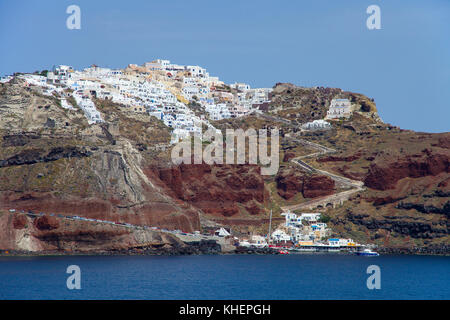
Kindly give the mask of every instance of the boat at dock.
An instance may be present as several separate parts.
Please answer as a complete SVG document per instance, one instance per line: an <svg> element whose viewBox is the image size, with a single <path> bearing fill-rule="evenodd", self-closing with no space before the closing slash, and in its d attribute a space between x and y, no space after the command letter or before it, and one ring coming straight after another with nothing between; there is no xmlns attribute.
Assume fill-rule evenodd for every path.
<svg viewBox="0 0 450 320"><path fill-rule="evenodd" d="M379 253L376 252L369 249L365 249L362 251L356 251L355 254L359 256L379 256Z"/></svg>

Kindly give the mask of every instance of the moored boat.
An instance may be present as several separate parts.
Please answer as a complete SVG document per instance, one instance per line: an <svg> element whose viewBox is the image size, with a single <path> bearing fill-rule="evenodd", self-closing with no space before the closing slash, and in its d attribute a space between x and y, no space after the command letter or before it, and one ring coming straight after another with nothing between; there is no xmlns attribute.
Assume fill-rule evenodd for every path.
<svg viewBox="0 0 450 320"><path fill-rule="evenodd" d="M376 252L369 249L364 249L363 251L359 251L355 252L356 255L363 256L379 256L379 253Z"/></svg>

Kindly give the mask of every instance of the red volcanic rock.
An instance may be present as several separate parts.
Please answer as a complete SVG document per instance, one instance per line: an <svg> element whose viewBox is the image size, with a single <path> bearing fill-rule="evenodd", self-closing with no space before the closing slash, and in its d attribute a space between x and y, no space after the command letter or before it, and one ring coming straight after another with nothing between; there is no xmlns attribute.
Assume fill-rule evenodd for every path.
<svg viewBox="0 0 450 320"><path fill-rule="evenodd" d="M362 154L360 151L350 156L342 156L344 157L336 156L329 156L317 159L318 162L336 162L340 161L347 162L351 162L359 159L362 155Z"/></svg>
<svg viewBox="0 0 450 320"><path fill-rule="evenodd" d="M211 166L205 163L199 164L184 164L184 163L180 165L180 168L182 172L184 177L192 176L194 177L198 177L202 176L206 174L210 174L211 172Z"/></svg>
<svg viewBox="0 0 450 320"><path fill-rule="evenodd" d="M444 154L423 154L414 155L385 163L380 163L380 161L371 164L367 175L364 181L367 187L378 190L386 190L395 188L398 181L406 177L417 178L428 176L434 176L444 172L449 172L450 165L450 161L448 156Z"/></svg>
<svg viewBox="0 0 450 320"><path fill-rule="evenodd" d="M261 211L261 209L254 203L250 203L250 204L245 206L246 210L252 215L256 215L260 213Z"/></svg>
<svg viewBox="0 0 450 320"><path fill-rule="evenodd" d="M326 176L316 175L308 176L296 170L289 170L281 169L276 178L278 193L281 196L286 199L290 199L299 192L301 192L305 198L313 198L332 194L334 193L335 181Z"/></svg>
<svg viewBox="0 0 450 320"><path fill-rule="evenodd" d="M172 189L179 198L183 195L182 184L181 170L178 168L164 168L159 171L159 178L167 185L173 186L172 187Z"/></svg>
<svg viewBox="0 0 450 320"><path fill-rule="evenodd" d="M234 175L231 175L225 179L226 184L233 189L239 189L241 188L243 183L242 179L238 176Z"/></svg>
<svg viewBox="0 0 450 320"><path fill-rule="evenodd" d="M164 168L158 169L160 182L177 198L187 202L209 214L218 215L228 217L238 214L240 211L237 203L246 204L251 201L255 201L260 204L265 201L266 192L263 179L260 173L259 167L254 165L222 165L210 166L204 163L198 165L194 164L188 165L184 164L170 168Z"/></svg>
<svg viewBox="0 0 450 320"><path fill-rule="evenodd" d="M27 223L27 219L25 215L15 215L13 219L13 228L18 230L21 229L25 228L25 226Z"/></svg>
<svg viewBox="0 0 450 320"><path fill-rule="evenodd" d="M334 194L335 181L330 178L326 176L319 175L315 175L306 179L304 183L303 192L303 196L306 198L314 198Z"/></svg>
<svg viewBox="0 0 450 320"><path fill-rule="evenodd" d="M281 169L278 174L275 180L276 180L278 192L279 195L287 200L293 197L299 192L303 192L303 181L304 177L297 171L293 172L283 169Z"/></svg>
<svg viewBox="0 0 450 320"><path fill-rule="evenodd" d="M348 178L353 180L357 180L361 181L365 179L366 173L360 172L353 172L348 165L344 165L341 167L334 167L333 170Z"/></svg>
<svg viewBox="0 0 450 320"><path fill-rule="evenodd" d="M229 201L222 201L218 202L214 201L198 201L194 203L196 207L197 207L206 213L209 214L226 217L230 217L235 215L239 213L239 209L236 204L236 203Z"/></svg>
<svg viewBox="0 0 450 320"><path fill-rule="evenodd" d="M252 175L248 176L244 179L243 184L247 189L255 189L260 190L264 189L264 180L258 175Z"/></svg>
<svg viewBox="0 0 450 320"><path fill-rule="evenodd" d="M287 152L284 154L283 161L283 162L287 162L296 157L295 153L291 152Z"/></svg>
<svg viewBox="0 0 450 320"><path fill-rule="evenodd" d="M59 223L57 219L55 217L51 216L43 215L45 216L38 217L35 221L35 225L37 229L42 230L51 230L56 229L59 227Z"/></svg>
<svg viewBox="0 0 450 320"><path fill-rule="evenodd" d="M234 204L232 207L228 207L223 209L221 213L222 213L223 216L228 217L232 216L238 213L239 211L239 210Z"/></svg>
<svg viewBox="0 0 450 320"><path fill-rule="evenodd" d="M373 200L373 205L378 206L393 203L402 199L400 196L400 198L398 197L386 196L384 197L380 197L372 199L367 199L369 200Z"/></svg>
<svg viewBox="0 0 450 320"><path fill-rule="evenodd" d="M183 202L176 203L156 201L151 201L129 207L122 207L122 203L114 199L110 200L91 197L90 199L71 197L65 198L58 198L50 193L40 193L36 192L30 193L4 192L0 192L0 203L26 211L41 212L49 213L56 212L65 215L74 215L111 221L125 222L133 224L142 225L156 226L169 229L177 229L189 231L199 230L200 223L197 210L185 210ZM178 207L181 204L183 208Z"/></svg>
<svg viewBox="0 0 450 320"><path fill-rule="evenodd" d="M447 179L447 180L440 182L438 185L439 188L446 188L448 185L448 180L450 180L450 179Z"/></svg>

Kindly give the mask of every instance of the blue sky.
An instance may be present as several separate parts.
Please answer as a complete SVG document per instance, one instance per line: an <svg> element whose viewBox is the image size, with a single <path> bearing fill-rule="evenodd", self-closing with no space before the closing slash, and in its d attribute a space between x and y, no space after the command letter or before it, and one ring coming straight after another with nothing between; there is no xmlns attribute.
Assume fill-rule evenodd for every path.
<svg viewBox="0 0 450 320"><path fill-rule="evenodd" d="M290 0L227 1L207 0L165 0L92 1L79 0L31 1L0 0L0 75L48 69L57 64L69 64L79 69L94 64L111 67L124 67L130 63L142 64L155 58L165 58L179 64L201 65L226 82L246 82L255 87L271 87L277 82L289 82L304 86L329 86L362 93L375 99L382 120L406 129L431 132L450 131L450 1L446 0L369 0ZM368 30L366 26L366 7L375 3L381 7L381 30ZM81 30L66 29L66 9L71 3L81 7Z"/></svg>

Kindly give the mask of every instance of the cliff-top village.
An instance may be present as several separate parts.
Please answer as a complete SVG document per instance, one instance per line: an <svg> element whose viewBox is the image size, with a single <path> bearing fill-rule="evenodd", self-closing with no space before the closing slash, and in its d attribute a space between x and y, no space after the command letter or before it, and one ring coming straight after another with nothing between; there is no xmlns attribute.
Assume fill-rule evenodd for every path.
<svg viewBox="0 0 450 320"><path fill-rule="evenodd" d="M176 143L181 139L201 132L203 125L216 130L209 121L240 117L259 111L261 107L270 102L272 88L251 88L249 84L242 83L226 84L217 77L210 75L207 70L199 66L185 66L173 64L168 60L157 59L142 65L130 64L124 69L111 69L93 65L80 71L66 65L55 66L53 70L37 74L15 74L24 81L24 85L46 96L53 96L60 99L61 107L71 109L76 107L69 102L74 99L77 106L83 110L89 124L100 123L104 121L95 106L94 99L106 99L118 104L129 112L146 113L164 122L165 125L173 129L171 143ZM238 241L239 246L262 248L270 245L294 248L309 251L333 250L332 247L356 247L361 246L350 239L327 239L331 232L326 223L321 222L320 213L305 213L298 215L287 210L284 214L286 221L267 236L254 235L247 239L232 239L231 234L222 227L214 233L216 237L228 237L232 241ZM304 123L301 130L328 130L332 125L326 121L350 117L352 113L349 100L336 98L331 101L325 119ZM190 108L192 103L206 112L198 116ZM5 76L0 79L2 83L10 81L13 76Z"/></svg>

